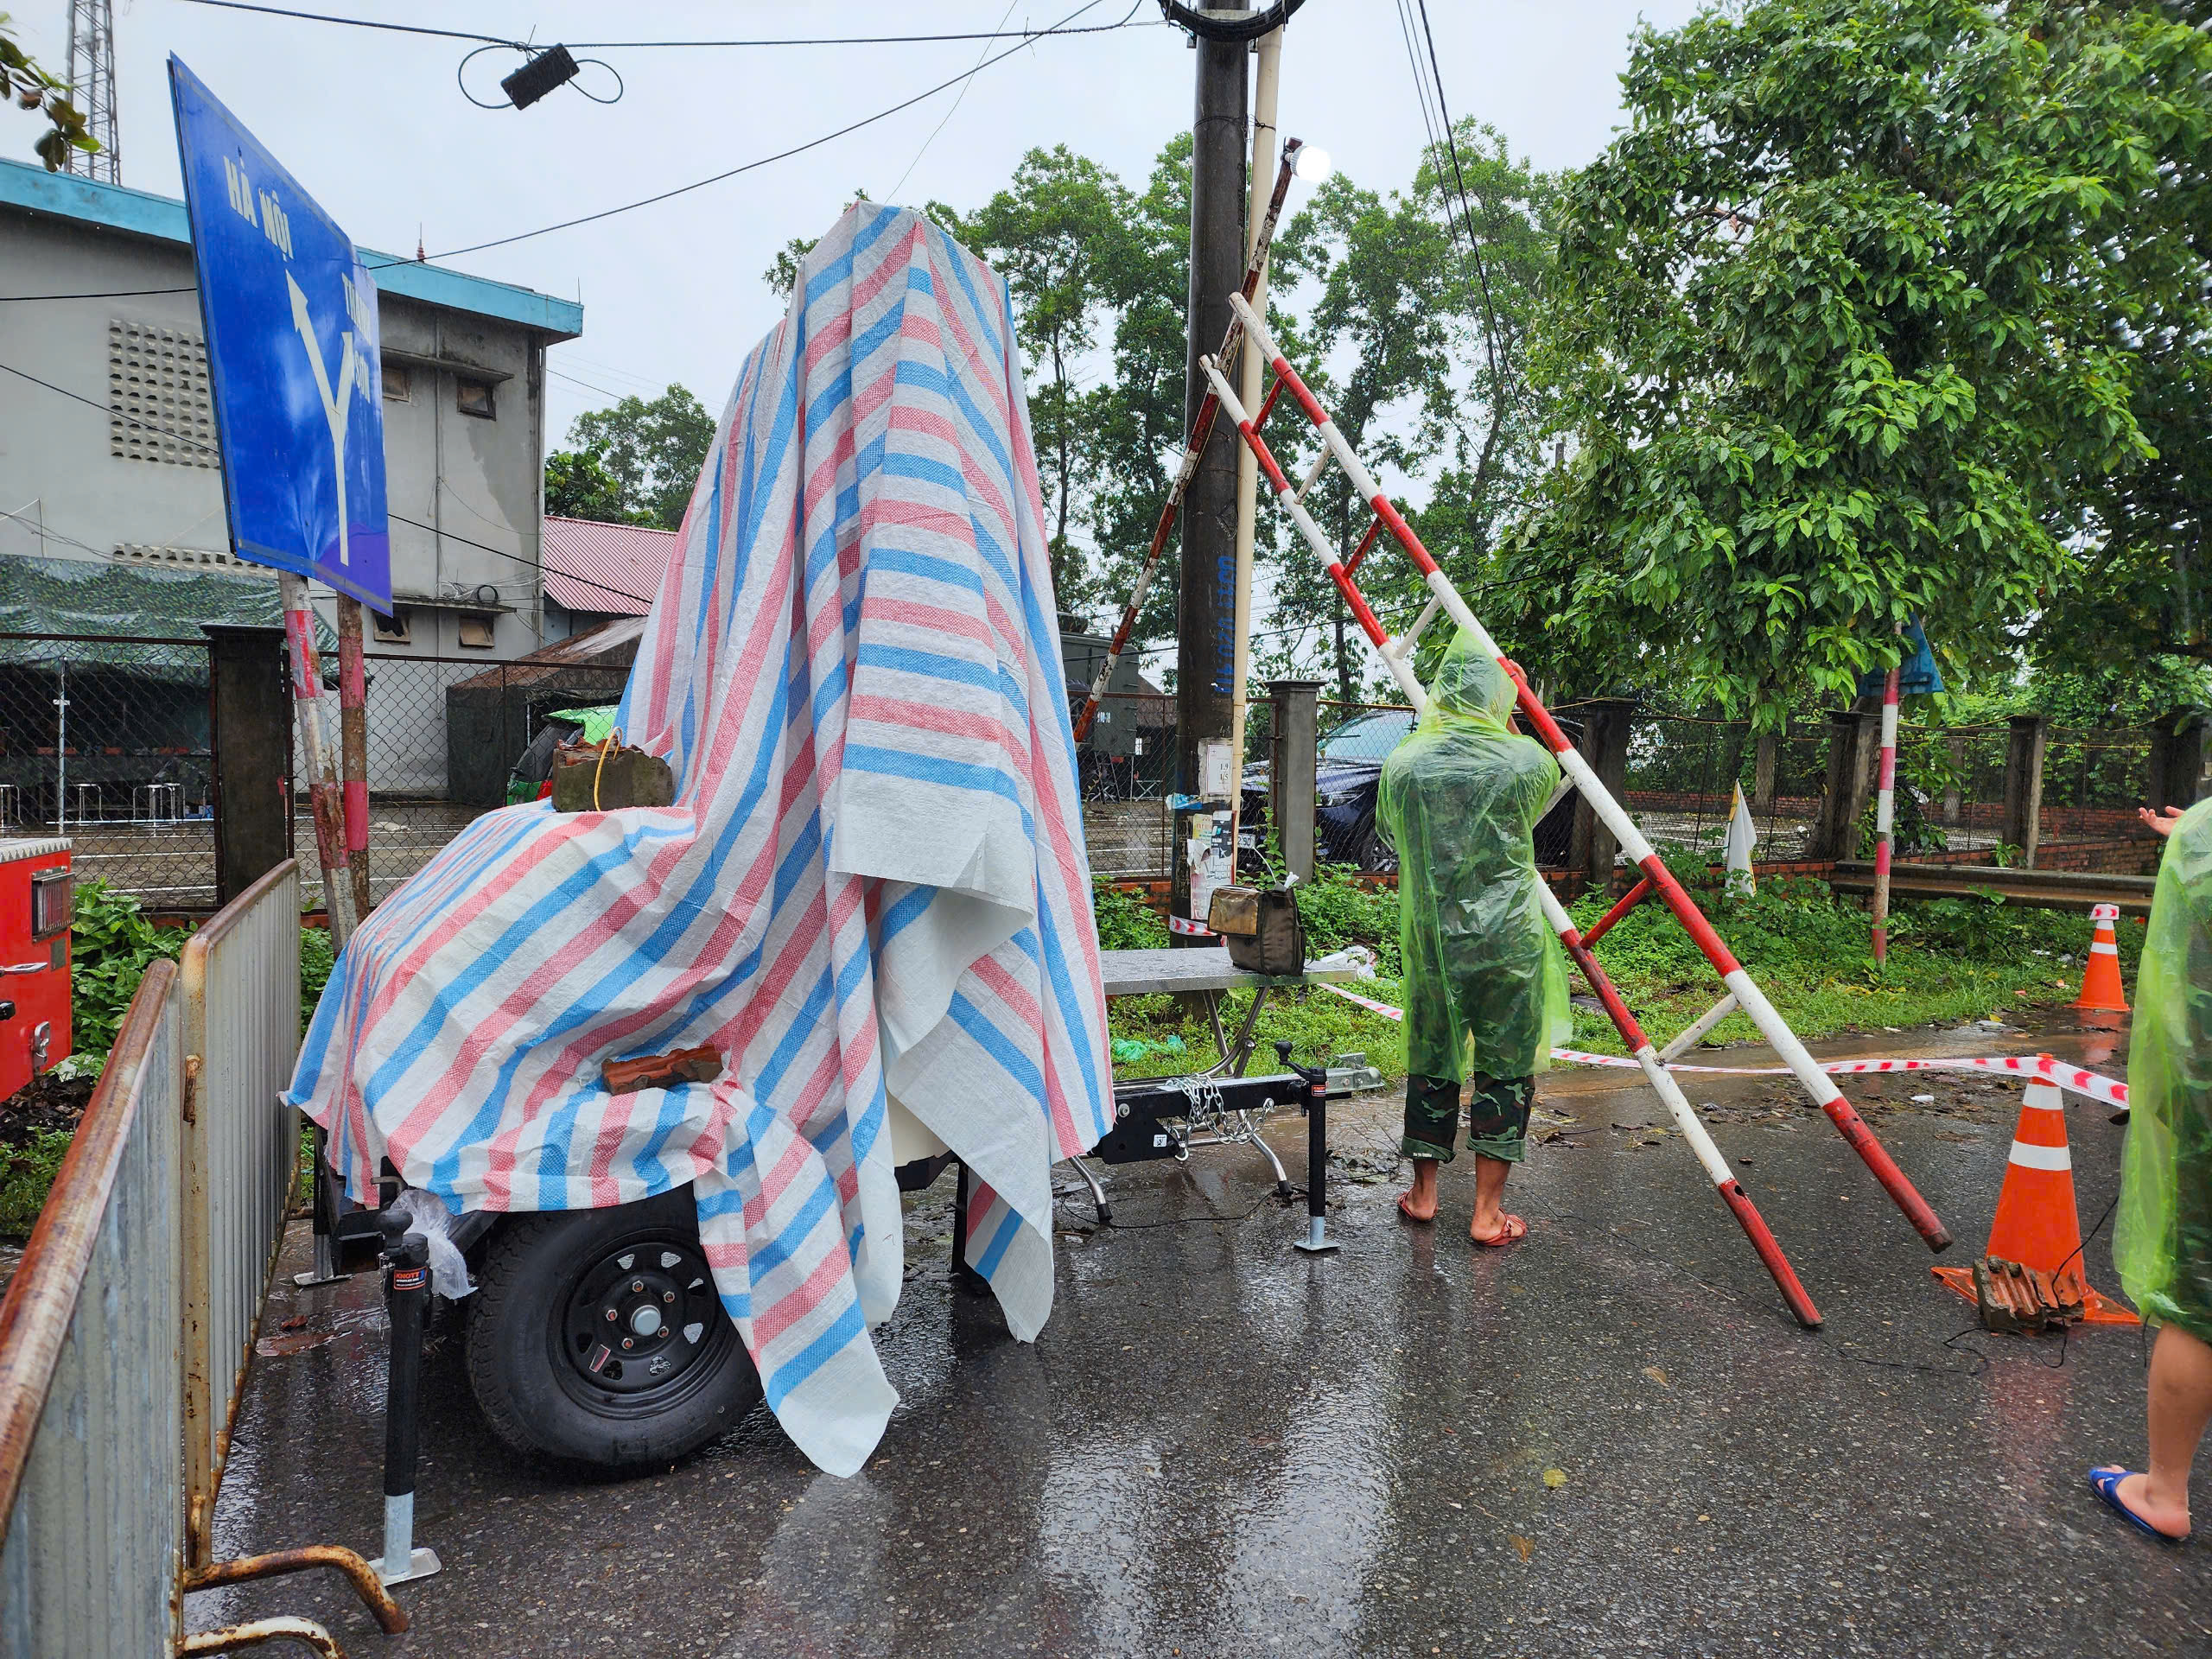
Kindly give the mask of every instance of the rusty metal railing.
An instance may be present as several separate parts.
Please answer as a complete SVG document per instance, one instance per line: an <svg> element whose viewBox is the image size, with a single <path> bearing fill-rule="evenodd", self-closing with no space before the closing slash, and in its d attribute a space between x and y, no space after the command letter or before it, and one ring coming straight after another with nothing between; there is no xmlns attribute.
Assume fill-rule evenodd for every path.
<svg viewBox="0 0 2212 1659"><path fill-rule="evenodd" d="M0 1311L0 1656L14 1659L168 1654L178 1641L183 1517L178 1453L182 1430L178 1159L181 1081L181 1012L174 966L160 962L147 969Z"/></svg>
<svg viewBox="0 0 2212 1659"><path fill-rule="evenodd" d="M297 1050L301 882L297 863L288 859L260 878L194 934L182 951L180 966L185 1053L182 1141L185 1338L186 1561L194 1570L210 1564L213 1513L255 1333L280 1246L298 1158L299 1114L276 1106Z"/></svg>
<svg viewBox="0 0 2212 1659"><path fill-rule="evenodd" d="M208 1561L208 1528L251 1343L284 1225L298 1137L297 1115L276 1104L297 1044L299 877L287 861L218 913L188 945L181 965L155 963L141 982L0 1311L0 1659L107 1659L108 1655L208 1655L287 1637L334 1656L339 1647L318 1624L287 1617L185 1637L181 1629L183 1595L278 1574L324 1567L343 1572L385 1632L404 1630L409 1621L364 1560L353 1551L317 1546L224 1562Z"/></svg>

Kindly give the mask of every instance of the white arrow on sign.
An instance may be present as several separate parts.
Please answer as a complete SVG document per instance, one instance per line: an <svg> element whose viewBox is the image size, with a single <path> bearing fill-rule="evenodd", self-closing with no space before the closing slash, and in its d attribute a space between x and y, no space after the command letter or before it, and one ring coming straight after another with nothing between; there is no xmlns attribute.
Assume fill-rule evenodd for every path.
<svg viewBox="0 0 2212 1659"><path fill-rule="evenodd" d="M365 397L371 394L365 368L357 376L354 334L349 330L341 336L341 371L335 394L321 354L305 296L289 270L286 275L295 325L305 347L326 415L331 439L336 477L340 565L350 566L346 504L346 436L349 421L351 396L357 391Z"/></svg>

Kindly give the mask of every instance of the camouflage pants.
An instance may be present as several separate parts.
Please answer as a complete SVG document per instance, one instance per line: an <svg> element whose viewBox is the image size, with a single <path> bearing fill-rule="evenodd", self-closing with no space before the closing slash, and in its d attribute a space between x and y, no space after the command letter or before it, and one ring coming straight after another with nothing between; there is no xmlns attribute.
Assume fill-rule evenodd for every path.
<svg viewBox="0 0 2212 1659"><path fill-rule="evenodd" d="M1467 1148L1478 1155L1513 1164L1522 1160L1535 1086L1533 1077L1500 1079L1478 1075L1469 1082ZM1408 1075L1402 1154L1413 1159L1452 1162L1460 1111L1460 1084L1454 1080Z"/></svg>

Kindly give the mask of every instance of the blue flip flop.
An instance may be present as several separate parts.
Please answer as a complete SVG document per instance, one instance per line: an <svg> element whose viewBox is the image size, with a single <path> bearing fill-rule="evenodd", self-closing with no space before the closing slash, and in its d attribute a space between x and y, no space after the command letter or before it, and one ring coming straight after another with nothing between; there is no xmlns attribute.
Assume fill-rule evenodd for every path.
<svg viewBox="0 0 2212 1659"><path fill-rule="evenodd" d="M2088 1471L2088 1482L2101 1501L2110 1509L2142 1532L2163 1543L2178 1545L2187 1542L2190 1535L2172 1535L2159 1530L2124 1504L2118 1496L2117 1487L2132 1471L2119 1467L2098 1467Z"/></svg>

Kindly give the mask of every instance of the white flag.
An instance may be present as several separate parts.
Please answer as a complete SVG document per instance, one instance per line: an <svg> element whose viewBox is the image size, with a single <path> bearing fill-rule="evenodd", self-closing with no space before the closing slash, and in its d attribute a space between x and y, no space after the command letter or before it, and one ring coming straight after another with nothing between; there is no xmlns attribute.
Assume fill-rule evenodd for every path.
<svg viewBox="0 0 2212 1659"><path fill-rule="evenodd" d="M1752 855L1756 842L1756 828L1738 783L1734 786L1732 808L1726 835L1724 851L1726 890L1732 894L1747 896L1756 892L1756 879L1752 868Z"/></svg>

